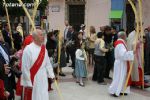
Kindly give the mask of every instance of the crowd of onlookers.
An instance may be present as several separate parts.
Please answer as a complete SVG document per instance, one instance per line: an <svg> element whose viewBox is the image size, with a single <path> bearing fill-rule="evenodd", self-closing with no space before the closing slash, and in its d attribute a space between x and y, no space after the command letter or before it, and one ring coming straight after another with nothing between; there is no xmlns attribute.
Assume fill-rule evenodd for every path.
<svg viewBox="0 0 150 100"><path fill-rule="evenodd" d="M96 33L96 30L94 26L90 26L90 30L87 34L85 31L86 25L82 24L79 31L76 31L73 26L69 25L69 24L66 20L65 25L65 29L62 37L60 41L58 41L58 35L60 34L58 30L53 31L46 34L46 46L50 60L53 66L56 76L58 75L62 76L66 76L64 72L63 71L63 67L66 67L70 60L71 58L71 65L68 67L72 67L74 70L72 73L73 77L76 77L76 81L80 86L84 86L83 78L87 77L88 71L88 66L89 64L93 66L94 66L94 68L92 80L97 82L102 85L105 85L106 83L103 78L112 79L109 75L110 75L110 70L113 69L114 59L114 43L117 39L117 32L118 32L115 27L106 26L100 27L100 31ZM0 100L14 100L14 95L15 97L14 91L15 89L17 95L21 96L20 90L21 91L22 91L21 87L19 83L16 84L16 78L19 82L20 81L21 71L21 58L23 50L25 46L32 42L32 37L33 36L29 35L27 40L25 43L24 38L20 33L21 32L16 31L16 32L12 34L12 39L11 38L9 33L8 24L6 24L3 29L0 33ZM144 53L145 67L144 65L145 70L145 74L150 74L150 27L149 27L144 30L145 34L144 39L145 39L144 44ZM58 43L60 43L61 47L60 52L61 50L59 68L59 72L57 68L58 66L58 51L59 53ZM12 50L12 42L11 40L13 40L15 50ZM51 80L49 80L49 85L52 84ZM49 90L53 89L49 86ZM125 30L121 30L119 31L123 31ZM20 89L17 88L20 87Z"/></svg>

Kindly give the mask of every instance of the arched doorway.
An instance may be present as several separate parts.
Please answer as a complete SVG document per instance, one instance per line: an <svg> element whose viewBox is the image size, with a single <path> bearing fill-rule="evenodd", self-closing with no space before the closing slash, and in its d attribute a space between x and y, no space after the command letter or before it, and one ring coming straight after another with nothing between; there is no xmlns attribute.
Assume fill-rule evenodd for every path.
<svg viewBox="0 0 150 100"><path fill-rule="evenodd" d="M74 26L75 30L75 31L79 31L80 29L80 25L83 24L84 24L85 18L85 0L66 0L66 5L67 9L66 7L67 14L66 15L68 16L66 16L70 24L70 25Z"/></svg>
<svg viewBox="0 0 150 100"><path fill-rule="evenodd" d="M135 21L135 16L131 6L128 2L126 5L126 20L127 18L126 22L127 34L128 34L134 30L135 29L134 25Z"/></svg>

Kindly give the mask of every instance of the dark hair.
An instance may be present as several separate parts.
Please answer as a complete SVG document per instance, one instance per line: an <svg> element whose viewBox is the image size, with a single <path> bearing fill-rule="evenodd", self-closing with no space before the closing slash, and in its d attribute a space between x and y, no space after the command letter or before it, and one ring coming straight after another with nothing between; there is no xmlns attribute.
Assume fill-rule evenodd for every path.
<svg viewBox="0 0 150 100"><path fill-rule="evenodd" d="M40 26L36 26L36 30L37 29L43 30L42 29Z"/></svg>
<svg viewBox="0 0 150 100"><path fill-rule="evenodd" d="M76 49L80 49L82 46L82 45L81 41L77 41L76 44Z"/></svg>
<svg viewBox="0 0 150 100"><path fill-rule="evenodd" d="M124 29L120 29L119 31L126 31Z"/></svg>
<svg viewBox="0 0 150 100"><path fill-rule="evenodd" d="M78 32L76 34L75 44L77 49L81 48L82 44L81 45L81 41L78 37L79 33L80 34L84 35L82 34L84 33Z"/></svg>
<svg viewBox="0 0 150 100"><path fill-rule="evenodd" d="M54 34L54 32L48 32L47 37L47 39L50 39L50 36L51 38Z"/></svg>
<svg viewBox="0 0 150 100"><path fill-rule="evenodd" d="M95 27L94 26L90 26L90 33L96 33Z"/></svg>
<svg viewBox="0 0 150 100"><path fill-rule="evenodd" d="M53 32L55 36L58 35L60 30L54 30Z"/></svg>
<svg viewBox="0 0 150 100"><path fill-rule="evenodd" d="M146 31L147 30L148 32L148 28L145 28L144 31Z"/></svg>
<svg viewBox="0 0 150 100"><path fill-rule="evenodd" d="M4 28L5 28L9 25L7 24L8 23L4 24Z"/></svg>
<svg viewBox="0 0 150 100"><path fill-rule="evenodd" d="M97 35L98 38L102 38L103 35L105 35L101 32L98 32Z"/></svg>
<svg viewBox="0 0 150 100"><path fill-rule="evenodd" d="M116 30L118 29L114 26L112 26L112 29Z"/></svg>
<svg viewBox="0 0 150 100"><path fill-rule="evenodd" d="M105 26L104 32L105 31L111 31L111 27L109 26Z"/></svg>

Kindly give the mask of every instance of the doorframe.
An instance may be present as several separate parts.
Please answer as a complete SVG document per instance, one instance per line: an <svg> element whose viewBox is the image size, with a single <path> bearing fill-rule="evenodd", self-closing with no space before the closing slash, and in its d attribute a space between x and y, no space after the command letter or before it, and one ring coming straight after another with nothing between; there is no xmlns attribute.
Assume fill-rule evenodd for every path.
<svg viewBox="0 0 150 100"><path fill-rule="evenodd" d="M72 5L86 5L86 0L78 0L74 1L70 0L65 0L65 20L68 20L69 22L69 6ZM85 15L84 18L85 20Z"/></svg>

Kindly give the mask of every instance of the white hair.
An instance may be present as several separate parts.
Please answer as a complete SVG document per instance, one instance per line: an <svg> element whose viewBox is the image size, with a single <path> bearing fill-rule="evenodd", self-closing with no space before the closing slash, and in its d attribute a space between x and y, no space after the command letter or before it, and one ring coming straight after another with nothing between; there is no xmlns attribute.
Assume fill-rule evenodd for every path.
<svg viewBox="0 0 150 100"><path fill-rule="evenodd" d="M33 38L36 38L39 32L42 31L43 33L43 30L39 29L35 29L32 33Z"/></svg>
<svg viewBox="0 0 150 100"><path fill-rule="evenodd" d="M37 33L37 29L33 31L32 34L33 38L37 36L38 32Z"/></svg>
<svg viewBox="0 0 150 100"><path fill-rule="evenodd" d="M122 31L121 31L119 32L118 33L118 38L121 38L126 35L126 32Z"/></svg>

